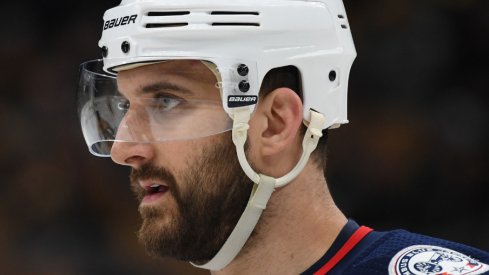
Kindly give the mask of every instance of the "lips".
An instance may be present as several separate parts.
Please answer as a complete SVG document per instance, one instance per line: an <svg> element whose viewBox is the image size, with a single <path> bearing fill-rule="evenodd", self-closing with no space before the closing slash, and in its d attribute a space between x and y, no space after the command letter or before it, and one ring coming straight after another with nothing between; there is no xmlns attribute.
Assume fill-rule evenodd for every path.
<svg viewBox="0 0 489 275"><path fill-rule="evenodd" d="M145 180L147 181L140 181L139 183L141 187L142 187L144 191L144 195L142 201L142 203L150 203L155 201L162 197L169 189L169 187L165 184L150 180Z"/></svg>

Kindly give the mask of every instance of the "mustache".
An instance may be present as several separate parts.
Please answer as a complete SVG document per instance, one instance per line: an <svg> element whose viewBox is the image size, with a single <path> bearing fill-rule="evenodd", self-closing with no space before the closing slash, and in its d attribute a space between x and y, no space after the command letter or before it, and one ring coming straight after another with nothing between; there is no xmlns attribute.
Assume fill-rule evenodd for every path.
<svg viewBox="0 0 489 275"><path fill-rule="evenodd" d="M139 184L139 181L152 179L159 180L167 184L171 191L177 188L175 176L167 169L163 167L159 167L151 164L147 163L138 168L139 169L132 168L129 177L132 192L136 195L140 202L144 196L145 192Z"/></svg>

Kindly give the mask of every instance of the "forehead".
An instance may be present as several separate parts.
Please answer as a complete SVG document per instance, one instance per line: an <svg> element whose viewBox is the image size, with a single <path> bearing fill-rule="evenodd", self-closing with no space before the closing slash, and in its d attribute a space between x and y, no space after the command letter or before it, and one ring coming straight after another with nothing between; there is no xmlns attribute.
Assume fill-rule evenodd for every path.
<svg viewBox="0 0 489 275"><path fill-rule="evenodd" d="M170 61L164 61L157 63L141 66L126 70L120 71L117 76L117 82L119 90L124 94L130 94L139 90L142 90L145 86L163 82L175 85L182 86L183 88L195 90L195 88L204 89L210 89L217 90L216 86L217 78L215 74L211 69L211 65L207 65L199 60L174 60Z"/></svg>

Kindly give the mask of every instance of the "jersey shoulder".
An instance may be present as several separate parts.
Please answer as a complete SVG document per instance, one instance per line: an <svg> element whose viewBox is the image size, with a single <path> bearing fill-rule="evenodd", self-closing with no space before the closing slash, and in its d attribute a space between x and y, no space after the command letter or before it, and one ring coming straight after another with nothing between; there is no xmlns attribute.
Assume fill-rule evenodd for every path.
<svg viewBox="0 0 489 275"><path fill-rule="evenodd" d="M404 230L395 230L387 232L374 232L382 235L376 242L362 252L349 267L345 274L387 274L391 275L430 274L449 274L453 275L470 274L489 274L489 253L469 246L445 240L408 232Z"/></svg>

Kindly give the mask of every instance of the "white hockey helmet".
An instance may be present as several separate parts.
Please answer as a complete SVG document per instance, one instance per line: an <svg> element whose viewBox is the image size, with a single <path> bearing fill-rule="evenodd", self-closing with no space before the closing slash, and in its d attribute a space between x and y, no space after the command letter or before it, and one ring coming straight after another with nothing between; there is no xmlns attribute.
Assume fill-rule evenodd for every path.
<svg viewBox="0 0 489 275"><path fill-rule="evenodd" d="M203 60L215 65L220 80L222 107L233 118L233 108L247 105L253 108L257 101L257 96L264 77L271 69L284 66L295 66L301 74L304 111L304 120L309 121L310 109L315 110L325 116L322 129L336 127L347 122L347 91L349 72L356 53L342 0L204 0L123 0L119 6L105 11L102 38L98 43L103 53L103 66L86 62L82 68L81 86L79 111L85 136L93 153L106 156L108 152L98 152L91 146L102 140L110 142L111 138L99 133L100 122L93 122L93 105L91 116L86 108L82 115L84 104L96 98L87 88L97 85L89 82L101 81L99 76L110 76L118 71L165 60L184 59ZM155 141L163 141L169 138L165 137ZM230 129L219 129L218 133Z"/></svg>

